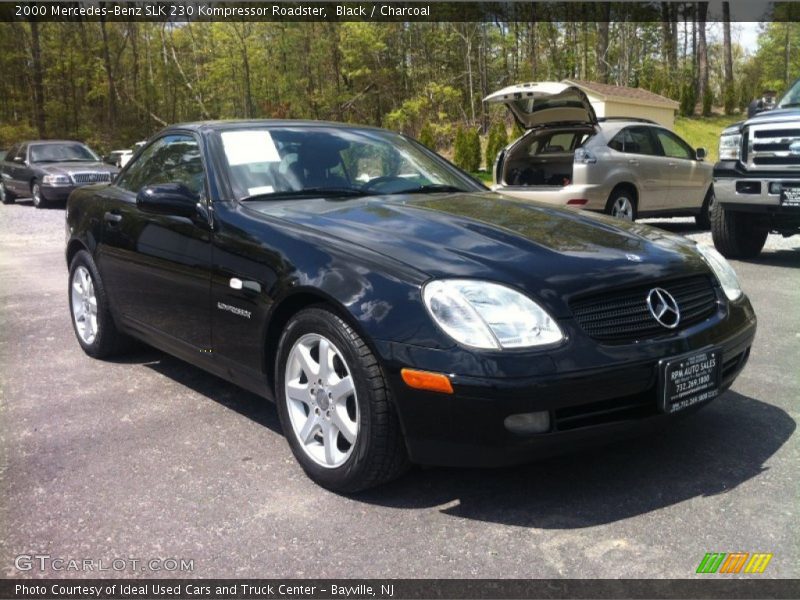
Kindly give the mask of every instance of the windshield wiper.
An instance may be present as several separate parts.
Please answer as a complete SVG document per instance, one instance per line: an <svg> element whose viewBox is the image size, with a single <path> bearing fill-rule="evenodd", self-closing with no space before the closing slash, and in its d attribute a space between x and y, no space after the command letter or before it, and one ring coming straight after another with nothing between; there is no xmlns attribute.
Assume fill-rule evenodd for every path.
<svg viewBox="0 0 800 600"><path fill-rule="evenodd" d="M279 200L291 198L324 197L324 198L345 197L358 197L370 194L357 188L343 187L317 187L298 190L293 190L264 193L249 195L239 199L243 202L250 201Z"/></svg>
<svg viewBox="0 0 800 600"><path fill-rule="evenodd" d="M461 193L469 191L455 186L444 184L429 184L427 185L422 185L417 187L391 192L392 195L401 194L413 194L436 193Z"/></svg>

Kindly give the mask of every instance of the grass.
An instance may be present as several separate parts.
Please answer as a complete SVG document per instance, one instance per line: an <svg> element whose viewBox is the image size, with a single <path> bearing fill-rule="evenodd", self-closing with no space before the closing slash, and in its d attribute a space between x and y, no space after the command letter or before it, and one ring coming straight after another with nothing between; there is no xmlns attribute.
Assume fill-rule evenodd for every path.
<svg viewBox="0 0 800 600"><path fill-rule="evenodd" d="M676 117L674 131L688 142L693 148L704 147L707 151L707 162L714 164L718 157L718 150L719 136L722 130L732 124L747 117L743 115L722 116L716 115L709 117Z"/></svg>
<svg viewBox="0 0 800 600"><path fill-rule="evenodd" d="M493 184L493 174L489 171L484 170L482 171L471 172L470 175L475 178L487 185Z"/></svg>

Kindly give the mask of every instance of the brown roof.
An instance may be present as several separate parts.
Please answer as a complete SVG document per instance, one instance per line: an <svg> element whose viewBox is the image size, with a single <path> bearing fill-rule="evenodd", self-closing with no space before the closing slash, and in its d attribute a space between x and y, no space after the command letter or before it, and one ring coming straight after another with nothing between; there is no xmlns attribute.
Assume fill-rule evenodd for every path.
<svg viewBox="0 0 800 600"><path fill-rule="evenodd" d="M678 102L647 90L622 86L611 85L588 81L578 80L564 80L564 82L573 85L582 89L588 93L593 93L601 96L605 98L612 97L632 101L640 101L646 104L653 104L667 106L675 108L679 106Z"/></svg>

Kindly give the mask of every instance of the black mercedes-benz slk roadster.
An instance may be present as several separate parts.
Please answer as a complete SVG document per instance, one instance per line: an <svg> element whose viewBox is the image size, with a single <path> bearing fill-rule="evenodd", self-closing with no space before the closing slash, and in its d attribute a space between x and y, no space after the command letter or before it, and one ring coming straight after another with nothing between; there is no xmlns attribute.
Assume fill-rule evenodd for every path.
<svg viewBox="0 0 800 600"><path fill-rule="evenodd" d="M99 359L120 351L135 337L275 402L291 449L309 476L326 488L355 492L397 477L410 463L483 466L509 464L650 428L704 405L728 388L746 363L756 328L756 317L730 265L711 248L645 225L519 201L496 195L412 139L378 129L317 122L255 121L199 123L169 127L153 138L112 183L81 188L70 195L66 215L69 306L78 342L86 353Z"/></svg>

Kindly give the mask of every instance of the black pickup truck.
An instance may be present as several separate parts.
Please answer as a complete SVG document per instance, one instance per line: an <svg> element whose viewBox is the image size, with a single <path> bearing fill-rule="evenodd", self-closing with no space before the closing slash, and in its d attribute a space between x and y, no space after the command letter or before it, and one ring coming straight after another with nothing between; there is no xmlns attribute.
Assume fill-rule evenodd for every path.
<svg viewBox="0 0 800 600"><path fill-rule="evenodd" d="M118 168L103 163L96 153L84 144L76 141L50 140L39 140L18 143L11 147L0 164L0 199L3 204L11 204L18 197L32 197L35 208L42 208L52 203L65 202L70 193L77 187L93 183L110 182L118 172Z"/></svg>
<svg viewBox="0 0 800 600"><path fill-rule="evenodd" d="M775 232L786 237L800 233L800 80L798 80L778 102L775 109L759 113L749 119L726 128L720 136L719 160L714 169L714 185L716 202L711 213L711 229L716 248L725 256L731 258L753 258L760 253L770 232Z"/></svg>

